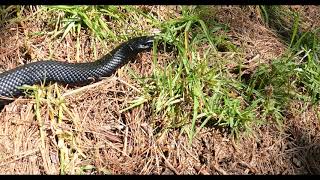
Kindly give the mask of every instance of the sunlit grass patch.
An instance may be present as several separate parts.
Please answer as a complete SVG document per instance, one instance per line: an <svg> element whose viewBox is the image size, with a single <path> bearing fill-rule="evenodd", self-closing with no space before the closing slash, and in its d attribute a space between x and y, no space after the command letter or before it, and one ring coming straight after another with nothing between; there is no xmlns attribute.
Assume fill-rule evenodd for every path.
<svg viewBox="0 0 320 180"><path fill-rule="evenodd" d="M54 171L49 169L54 167L52 161L49 157L50 151L57 151L59 170L59 174L85 174L84 170L88 170L89 166L92 166L91 170L95 170L92 165L79 165L79 161L84 160L86 156L77 144L76 137L77 132L76 128L72 128L81 121L68 109L64 98L61 93L61 89L55 84L47 86L42 85L26 86L22 87L30 98L34 99L34 108L35 118L38 123L41 143L39 148L43 159L45 171L48 173Z"/></svg>

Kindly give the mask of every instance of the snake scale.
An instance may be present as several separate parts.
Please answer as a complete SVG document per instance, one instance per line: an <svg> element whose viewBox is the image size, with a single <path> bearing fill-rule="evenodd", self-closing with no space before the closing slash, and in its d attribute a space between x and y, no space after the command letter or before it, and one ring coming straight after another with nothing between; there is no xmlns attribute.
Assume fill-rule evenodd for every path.
<svg viewBox="0 0 320 180"><path fill-rule="evenodd" d="M85 63L71 63L51 60L32 62L4 72L0 74L0 96L12 98L18 97L22 95L24 91L20 87L24 85L32 85L47 82L55 82L73 85L74 84L85 84L90 82L93 80L97 80L111 75L118 69L127 63L139 53L145 51L152 49L154 38L153 36L142 36L140 37L133 38L121 44L106 55L96 61Z"/></svg>

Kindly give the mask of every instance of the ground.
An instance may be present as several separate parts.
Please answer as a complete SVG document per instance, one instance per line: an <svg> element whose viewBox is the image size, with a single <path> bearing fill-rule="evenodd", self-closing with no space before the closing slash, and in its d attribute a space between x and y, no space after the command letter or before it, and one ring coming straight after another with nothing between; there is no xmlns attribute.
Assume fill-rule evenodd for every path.
<svg viewBox="0 0 320 180"><path fill-rule="evenodd" d="M61 107L51 102L42 103L39 112L35 111L37 104L36 98L28 98L22 97L5 106L0 115L0 174L7 174L158 174L312 174L319 174L319 155L314 153L312 149L320 145L320 126L317 109L312 108L298 103L293 103L281 129L274 123L268 123L258 126L254 126L251 134L243 133L236 139L223 129L212 127L201 128L190 145L188 136L177 129L170 129L160 134L154 135L154 128L150 123L150 118L148 106L143 106L119 113L123 109L128 107L128 101L136 95L140 88L128 73L130 67L136 74L149 75L152 71L151 61L153 57L149 51L138 56L137 60L120 69L113 75L100 82L83 87L59 87L65 98L64 102L68 110L63 117L63 121L58 124L52 121ZM35 60L50 59L72 62L86 62L91 61L109 51L113 44L108 44L104 47L85 31L80 32L80 51L76 51L77 40L68 35L61 41L57 39L52 39L46 34L35 36L30 34L43 30L45 25L43 20L0 25L0 71L4 71ZM246 10L237 6L222 6L214 11L214 16L218 22L228 24L230 30L227 34L233 44L237 45L243 49L248 71L253 71L261 63L268 63L285 52L287 46L274 32L271 28L266 26L258 14L255 6L248 6ZM312 24L319 25L315 20L320 13L319 6L310 6L304 7L298 6L293 7L303 12ZM163 12L159 18L166 18L165 13L176 13L176 7L166 6L157 6L152 10ZM162 54L159 59L165 60L169 55ZM52 92L57 93L56 86L52 86ZM305 108L304 112L296 111Z"/></svg>

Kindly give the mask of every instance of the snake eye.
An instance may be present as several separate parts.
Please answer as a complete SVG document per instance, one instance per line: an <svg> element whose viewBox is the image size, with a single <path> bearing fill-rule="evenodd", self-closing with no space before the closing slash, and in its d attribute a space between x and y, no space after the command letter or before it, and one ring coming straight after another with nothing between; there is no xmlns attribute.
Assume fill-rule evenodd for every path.
<svg viewBox="0 0 320 180"><path fill-rule="evenodd" d="M139 48L142 49L148 49L152 48L154 40L153 37L148 37L148 38L143 40L139 45Z"/></svg>
<svg viewBox="0 0 320 180"><path fill-rule="evenodd" d="M145 44L144 43L145 47L151 48L153 46L153 42L154 42L152 38L151 40L148 40Z"/></svg>

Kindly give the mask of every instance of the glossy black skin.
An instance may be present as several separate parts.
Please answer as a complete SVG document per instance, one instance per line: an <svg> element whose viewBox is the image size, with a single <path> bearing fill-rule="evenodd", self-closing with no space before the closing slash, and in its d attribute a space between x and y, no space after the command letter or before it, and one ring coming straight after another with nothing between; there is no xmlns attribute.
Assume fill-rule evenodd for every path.
<svg viewBox="0 0 320 180"><path fill-rule="evenodd" d="M41 83L56 82L66 84L85 84L91 82L94 80L98 80L102 77L106 77L111 75L118 69L127 63L139 53L145 51L151 50L153 45L154 37L152 36L144 36L131 39L123 43L106 55L96 61L87 63L71 63L49 60L30 63L10 70L0 74L0 96L5 97L17 97L22 95L23 90L17 88L26 85L32 85Z"/></svg>

